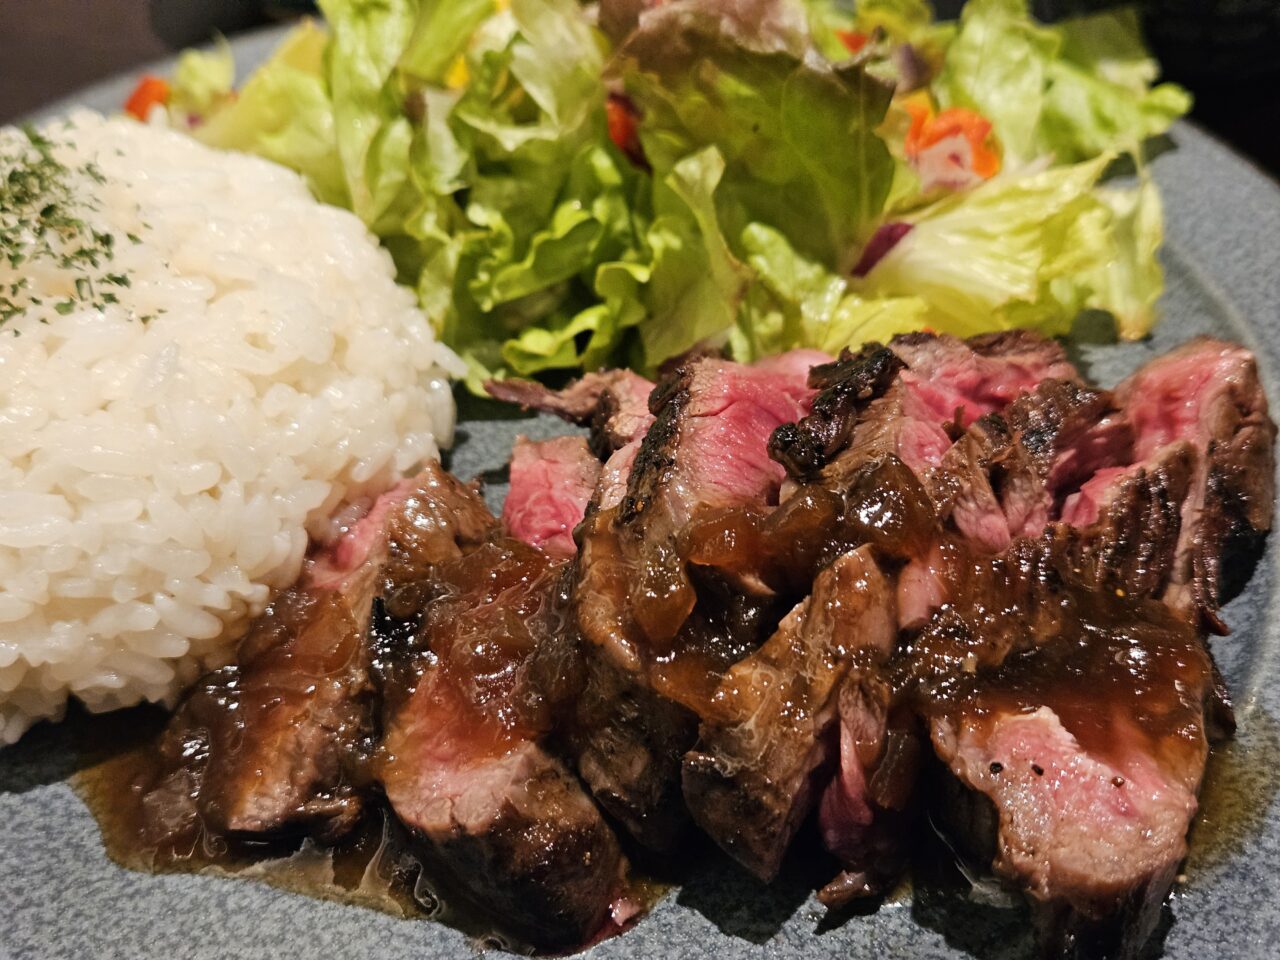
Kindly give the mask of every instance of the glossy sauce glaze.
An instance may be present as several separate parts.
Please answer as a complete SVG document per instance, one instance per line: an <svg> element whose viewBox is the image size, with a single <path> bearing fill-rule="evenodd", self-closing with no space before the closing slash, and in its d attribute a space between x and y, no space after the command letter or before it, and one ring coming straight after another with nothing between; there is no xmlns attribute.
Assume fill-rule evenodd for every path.
<svg viewBox="0 0 1280 960"><path fill-rule="evenodd" d="M905 707L928 721L943 718L979 725L989 716L1050 708L1086 751L1107 757L1117 714L1146 740L1162 766L1187 767L1205 742L1204 704L1213 685L1212 666L1196 631L1161 604L1103 589L1074 563L1069 536L1058 529L994 557L981 554L942 529L926 489L902 463L890 457L865 465L839 493L816 483L801 484L776 508L752 506L698 512L669 548L651 550L636 561L618 549L609 509L589 518L580 532L582 559L594 580L581 582L571 600L566 566L523 544L496 538L430 567L427 574L383 594L378 609L386 627L374 638L370 674L383 706L358 749L346 758L347 783L359 789L396 768L394 747L385 745L385 726L428 676L439 695L468 720L465 744L474 756L497 756L520 742L542 738L555 729L560 705L573 700L581 678L574 621L616 660L638 670L663 695L705 717L727 668L763 644L787 609L804 596L818 571L856 546L868 545L889 574L922 568L938 587L931 617L902 631L888 662L858 665L868 673L884 670L889 691L886 712ZM364 812L359 827L323 856L310 843L289 856L299 840L265 843L238 841L210 833L200 820L164 848L147 841L142 787L164 770L165 752L143 748L110 762L102 779L86 777L84 789L104 828L113 857L135 868L251 872L281 886L406 914L438 915L445 911L421 868L402 852L402 833L384 823L380 806ZM347 664L340 648L297 671L318 683ZM640 623L630 602L638 585L647 613ZM915 782L912 775L881 778L894 787ZM450 921L468 925L464 907ZM907 728L902 741L915 745L915 732ZM194 741L177 749L208 750ZM330 865L316 871L317 855Z"/></svg>
<svg viewBox="0 0 1280 960"><path fill-rule="evenodd" d="M1178 753L1188 760L1202 751L1206 734L1205 705L1214 690L1213 668L1199 631L1165 604L1089 582L1073 564L1070 546L1060 531L1040 539L1017 542L1009 552L996 557L978 556L958 542L944 542L933 561L940 580L947 585L948 599L926 628L909 636L890 667L896 696L909 699L925 718L947 716L974 724L987 715L1030 712L1048 706L1087 752L1103 758L1110 756L1118 723L1130 726L1176 767Z"/></svg>
<svg viewBox="0 0 1280 960"><path fill-rule="evenodd" d="M525 544L497 539L432 569L430 580L405 585L375 606L372 666L388 721L428 676L435 701L451 701L463 717L468 760L497 755L548 730L557 699L570 696L574 664L556 644L547 645L544 657L535 656L544 635L565 632L564 566ZM188 765L155 746L168 735L162 718L155 712L128 749L94 764L78 777L77 787L99 822L110 856L131 869L244 876L311 896L370 907L401 917L427 917L442 920L488 944L522 952L533 949L494 925L503 918L490 916L460 893L457 878L410 834L380 802L365 802L358 822L330 844L291 834L263 840L219 834L198 814L182 820L180 829L155 806L154 786ZM393 738L374 731L351 765L350 778L371 801L380 795L368 786L397 769ZM626 897L636 910L645 910L668 888L665 883L634 874L627 884ZM315 684L319 665L298 661L298 681ZM206 750L208 730L202 728L192 750ZM203 684L217 686L217 672ZM235 724L224 737L235 741ZM185 781L194 794L201 784Z"/></svg>

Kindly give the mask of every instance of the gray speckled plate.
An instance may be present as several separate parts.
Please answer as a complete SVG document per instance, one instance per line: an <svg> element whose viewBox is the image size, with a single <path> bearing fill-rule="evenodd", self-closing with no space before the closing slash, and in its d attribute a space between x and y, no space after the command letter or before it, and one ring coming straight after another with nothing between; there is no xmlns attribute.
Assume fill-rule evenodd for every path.
<svg viewBox="0 0 1280 960"><path fill-rule="evenodd" d="M73 730L41 725L15 747L0 752L0 960L7 958L302 958L317 957L454 958L472 956L478 948L460 932L429 920L402 920L371 910L308 898L246 880L180 874L154 875L126 871L107 859L95 822L67 781L80 764ZM1212 762L1184 882L1173 899L1163 950L1164 957L1265 959L1280 953L1280 904L1273 879L1280 870L1280 773L1280 690L1276 683L1280 620L1276 567L1280 554L1272 545L1245 592L1224 611L1235 633L1212 644L1236 700L1240 731ZM1012 960L1035 954L1025 916L1017 910L964 903L947 896L899 894L877 912L827 928L802 864L795 864L768 890L710 853L681 888L668 894L635 930L586 951L589 958L745 958L892 957ZM1097 381L1108 385L1144 360L1197 333L1210 332L1242 341L1257 352L1275 409L1280 402L1280 187L1196 128L1182 124L1173 132L1179 148L1154 164L1167 209L1165 320L1149 343L1080 349L1084 364ZM517 431L543 437L564 429L545 419L495 420L465 408L451 465L464 478L499 470ZM88 90L75 101L114 110L133 83L132 76ZM268 31L236 42L242 68L260 61L278 34ZM489 494L498 503L503 489L495 483Z"/></svg>

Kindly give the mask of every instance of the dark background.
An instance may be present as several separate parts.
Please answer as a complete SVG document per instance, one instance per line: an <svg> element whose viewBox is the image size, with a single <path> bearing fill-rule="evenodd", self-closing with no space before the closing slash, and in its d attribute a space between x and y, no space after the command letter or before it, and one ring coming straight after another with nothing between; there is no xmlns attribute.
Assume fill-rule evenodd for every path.
<svg viewBox="0 0 1280 960"><path fill-rule="evenodd" d="M305 0L53 0L0 0L0 123L7 122L83 86L208 39L214 26L231 36L238 30L290 17L308 6ZM1280 0L1140 0L1147 35L1168 76L1188 86L1197 97L1192 118L1252 158L1274 176L1280 176ZM1034 10L1045 19L1111 5L1110 0L1033 0ZM941 15L953 15L962 5L962 0L934 0Z"/></svg>

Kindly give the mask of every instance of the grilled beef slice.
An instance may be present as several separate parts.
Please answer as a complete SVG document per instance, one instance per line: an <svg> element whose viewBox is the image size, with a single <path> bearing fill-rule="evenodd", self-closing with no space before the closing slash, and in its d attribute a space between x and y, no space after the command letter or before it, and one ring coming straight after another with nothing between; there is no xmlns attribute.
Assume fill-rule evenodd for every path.
<svg viewBox="0 0 1280 960"><path fill-rule="evenodd" d="M1198 458L1193 447L1186 441L1171 443L1137 466L1104 468L1066 499L1059 522L1071 530L1069 537L1076 565L1085 581L1101 589L1120 589L1133 596L1160 597L1166 592L1176 567L1184 504L1191 493Z"/></svg>
<svg viewBox="0 0 1280 960"><path fill-rule="evenodd" d="M1196 562L1185 557L1189 537L1209 570L1225 545L1193 530L1213 508L1197 506L1197 475L1205 478L1216 437L1236 447L1262 480L1268 506L1247 520L1254 492L1241 482L1226 499L1249 539L1269 526L1272 429L1246 353L1201 342L1153 362L1119 388L1112 409L1074 436L1050 417L1051 467L1039 469L1056 518L1040 541L1016 540L1004 554L984 560L972 550L981 537L939 546L929 561L946 604L896 662L935 679L914 703L929 722L934 749L959 789L947 794L953 844L992 864L1001 877L1030 896L1046 951L1053 956L1129 956L1147 940L1182 856L1211 731L1230 727L1229 704L1197 628L1178 613L1177 577ZM1035 450L1037 430L1009 429L1015 445L999 455L1007 461ZM1033 395L1012 405L1001 420L1011 428Z"/></svg>
<svg viewBox="0 0 1280 960"><path fill-rule="evenodd" d="M646 846L668 852L679 842L679 826L688 821L680 789L680 760L697 736L697 713L712 695L723 670L765 639L774 598L766 590L755 596L689 570L679 538L692 517L704 511L747 503L765 504L776 497L782 472L765 454L765 439L778 424L803 414L812 392L805 384L809 363L824 357L809 352L791 354L751 367L704 355L686 361L655 389L650 401L655 420L645 435L616 451L606 463L596 497L583 525L574 594L576 620L590 668L575 720L567 725L568 738L582 774L603 806Z"/></svg>
<svg viewBox="0 0 1280 960"><path fill-rule="evenodd" d="M1189 441L1198 456L1190 491L1184 501L1175 566L1164 597L1180 609L1194 610L1210 631L1226 631L1216 612L1225 595L1242 584L1225 581L1223 562L1237 558L1236 569L1247 577L1248 563L1271 527L1274 496L1274 444L1276 431L1251 353L1240 346L1200 337L1147 364L1117 388L1117 395L1136 433L1135 459L1140 463L1179 441Z"/></svg>
<svg viewBox="0 0 1280 960"><path fill-rule="evenodd" d="M518 404L526 409L535 409L553 413L571 422L590 427L589 448L604 464L591 503L598 509L615 508L624 496L632 465L654 417L649 408L649 396L655 386L652 382L628 370L612 370L588 375L557 392L532 381L514 380L490 381L485 387L495 398Z"/></svg>
<svg viewBox="0 0 1280 960"><path fill-rule="evenodd" d="M181 847L201 830L240 838L305 833L331 840L348 831L359 818L364 802L355 772L371 728L372 699L368 635L371 605L386 582L458 553L460 544L479 542L495 523L477 496L434 464L378 499L367 514L307 563L298 584L281 594L252 624L239 646L235 663L207 675L191 692L171 720L159 744L163 771L154 783L142 785L148 843Z"/></svg>
<svg viewBox="0 0 1280 960"><path fill-rule="evenodd" d="M826 566L814 582L812 594L786 615L776 633L757 651L728 669L701 724L699 744L683 758L683 791L697 823L730 854L764 881L772 880L795 833L809 809L815 779L829 763L837 689L853 664L873 664L889 655L896 631L893 590L867 547L861 547Z"/></svg>
<svg viewBox="0 0 1280 960"><path fill-rule="evenodd" d="M966 428L982 415L998 411L1046 378L1079 380L1057 344L1021 331L1015 335L974 338L980 350L954 337L919 334L898 335L885 347L871 343L855 355L846 351L836 362L813 369L810 382L818 391L811 414L799 422L781 427L771 439L770 453L797 480L821 480L829 486L837 486L867 460L893 454L918 473L937 465L952 443L950 431Z"/></svg>
<svg viewBox="0 0 1280 960"><path fill-rule="evenodd" d="M576 768L597 801L646 850L665 855L676 853L685 838L690 822L681 791L679 775L681 760L696 736L698 718L692 711L659 695L640 678L621 669L584 643L581 656L585 666L583 686L575 692L574 709L560 731L576 764Z"/></svg>
<svg viewBox="0 0 1280 960"><path fill-rule="evenodd" d="M387 649L383 739L375 769L392 810L421 844L425 860L444 871L472 901L518 938L543 949L581 946L604 925L623 886L624 863L614 835L574 775L539 743L552 727L555 696L534 680L540 651L565 627L564 565L520 541L498 538L432 568L421 625L413 640Z"/></svg>
<svg viewBox="0 0 1280 960"><path fill-rule="evenodd" d="M962 341L952 337L920 333L896 336L888 345L908 365L903 378L922 406L933 410L940 422L951 421L965 428L981 415L1001 410L1048 378L1079 382L1079 374L1068 361L1060 344L1027 330L1016 330L978 336Z"/></svg>
<svg viewBox="0 0 1280 960"><path fill-rule="evenodd" d="M570 422L591 428L591 449L602 459L644 434L652 420L648 407L648 397L654 386L652 382L629 370L619 369L589 374L558 391L533 381L514 379L488 381L484 387L491 397L530 409L552 413Z"/></svg>
<svg viewBox="0 0 1280 960"><path fill-rule="evenodd" d="M572 533L583 518L600 476L601 466L581 437L561 437L543 441L533 441L517 436L510 463L510 484L502 514L503 523L510 535L558 557L571 557L577 550Z"/></svg>
<svg viewBox="0 0 1280 960"><path fill-rule="evenodd" d="M1167 604L1088 588L1076 580L1071 559L1051 533L1039 541L1020 540L1007 555L983 559L954 552L955 598L895 660L894 685L925 719L938 759L963 790L935 792L934 820L948 832L952 845L980 865L989 864L1006 883L1029 896L1047 954L1064 957L1129 956L1147 940L1181 861L1208 750L1206 706L1213 696L1215 672L1197 630Z"/></svg>
<svg viewBox="0 0 1280 960"><path fill-rule="evenodd" d="M775 498L783 471L765 453L765 440L776 426L805 412L812 391L804 383L804 365L793 363L788 370L779 357L772 363L751 368L716 358L700 357L682 366L655 390L650 401L656 419L638 446L620 499L607 463L597 504L585 527L577 587L578 617L584 636L622 669L639 673L656 654L670 654L674 640L695 606L696 592L680 550L679 535L696 513L750 503L764 504Z"/></svg>

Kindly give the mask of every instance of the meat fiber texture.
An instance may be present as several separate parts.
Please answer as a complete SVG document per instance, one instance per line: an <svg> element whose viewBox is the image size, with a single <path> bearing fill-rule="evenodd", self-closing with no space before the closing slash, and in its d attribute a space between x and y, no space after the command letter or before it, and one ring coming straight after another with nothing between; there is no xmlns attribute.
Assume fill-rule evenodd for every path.
<svg viewBox="0 0 1280 960"><path fill-rule="evenodd" d="M601 464L591 453L586 441L578 437L562 437L539 442L517 437L510 464L510 488L503 508L502 521L511 535L556 556L568 557L577 552L573 537L574 530L583 519L601 473Z"/></svg>

